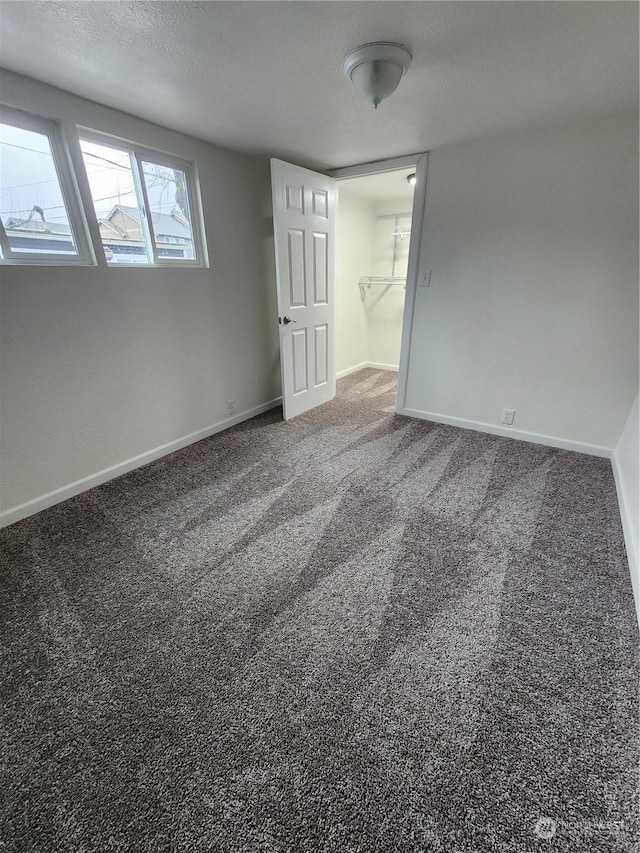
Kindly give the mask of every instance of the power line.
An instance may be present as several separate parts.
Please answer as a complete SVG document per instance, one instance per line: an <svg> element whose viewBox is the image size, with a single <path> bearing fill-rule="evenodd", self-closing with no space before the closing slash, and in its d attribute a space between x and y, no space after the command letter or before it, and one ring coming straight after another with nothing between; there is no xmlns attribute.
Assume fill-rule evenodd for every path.
<svg viewBox="0 0 640 853"><path fill-rule="evenodd" d="M175 202L170 201L160 202L151 206L151 213L163 213L161 208L170 209L176 208ZM34 209L32 208L0 212L0 216L12 216L21 213L29 213ZM94 204L104 201L117 199L122 195L128 195L126 192L96 199L93 199ZM65 205L58 205L43 208L47 214L54 210L63 209L66 211ZM125 207L133 207L139 210L138 205L121 205Z"/></svg>
<svg viewBox="0 0 640 853"><path fill-rule="evenodd" d="M3 140L0 140L0 144L4 146L12 147L20 150L29 151L33 153L43 154L53 159L52 155L51 150L47 151L41 151L12 143L7 142Z"/></svg>
<svg viewBox="0 0 640 853"><path fill-rule="evenodd" d="M83 156L90 156L103 161L111 165L126 171L131 172L131 168L129 165L128 167L106 158L89 151L82 150Z"/></svg>
<svg viewBox="0 0 640 853"><path fill-rule="evenodd" d="M59 184L60 183L57 177L51 179L20 185L3 187L1 191L6 192L29 187L55 182ZM109 171L106 166L101 168L98 168L91 172L91 176L97 174L100 172Z"/></svg>
<svg viewBox="0 0 640 853"><path fill-rule="evenodd" d="M2 188L3 192L11 191L23 188L31 187L54 182L59 183L57 177L50 179L31 183L27 184L13 186L7 186Z"/></svg>
<svg viewBox="0 0 640 853"><path fill-rule="evenodd" d="M28 209L22 209L14 211L8 211L0 212L0 216L12 216L21 213L30 213L34 208L30 208ZM94 199L94 204L104 201L116 199L122 194L118 192L118 194L97 199ZM66 211L66 205L56 205L58 206L45 207L44 209L46 213L54 210L63 209Z"/></svg>
<svg viewBox="0 0 640 853"><path fill-rule="evenodd" d="M89 156L109 164L110 167L114 167L131 173L131 168L118 163L89 151L82 150L83 156ZM11 191L51 183L57 183L61 185L57 176L55 178L26 184L6 187L1 190L4 192ZM120 191L115 195L94 200L94 203L107 200L118 198L122 195L133 194L134 190L133 185L129 190ZM166 184L163 177L156 173L151 175L144 169L144 176L146 180L149 177L163 180L163 189L166 189ZM30 151L37 153L48 153L9 143L2 143L21 150ZM174 201L166 202L159 201L157 206L174 206ZM111 171L104 167L91 172L88 176L97 174L98 172ZM13 213L30 212L31 209L13 211ZM61 209L62 205L48 208L48 210ZM0 214L1 215L8 215L6 211ZM85 163L85 167L91 165Z"/></svg>

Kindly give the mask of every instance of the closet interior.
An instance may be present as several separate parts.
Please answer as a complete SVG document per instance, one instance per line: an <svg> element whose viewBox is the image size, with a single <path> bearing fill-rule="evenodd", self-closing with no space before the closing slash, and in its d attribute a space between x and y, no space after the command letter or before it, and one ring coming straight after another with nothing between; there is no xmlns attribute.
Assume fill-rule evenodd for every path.
<svg viewBox="0 0 640 853"><path fill-rule="evenodd" d="M398 369L411 230L413 186L407 179L416 169L403 170L340 180L338 184L338 210L336 252L336 372L338 377L367 366L391 370Z"/></svg>

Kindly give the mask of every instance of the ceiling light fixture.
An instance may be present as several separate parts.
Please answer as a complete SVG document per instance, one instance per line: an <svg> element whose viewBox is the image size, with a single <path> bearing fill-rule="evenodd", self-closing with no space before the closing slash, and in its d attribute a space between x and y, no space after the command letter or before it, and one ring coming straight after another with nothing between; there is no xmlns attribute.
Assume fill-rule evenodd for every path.
<svg viewBox="0 0 640 853"><path fill-rule="evenodd" d="M345 58L343 65L344 71L356 90L374 105L376 109L379 103L394 92L411 64L413 54L401 44L386 42L375 42L363 45L349 52Z"/></svg>
<svg viewBox="0 0 640 853"><path fill-rule="evenodd" d="M414 186L416 183L416 173L412 173L407 176L407 181L410 185Z"/></svg>

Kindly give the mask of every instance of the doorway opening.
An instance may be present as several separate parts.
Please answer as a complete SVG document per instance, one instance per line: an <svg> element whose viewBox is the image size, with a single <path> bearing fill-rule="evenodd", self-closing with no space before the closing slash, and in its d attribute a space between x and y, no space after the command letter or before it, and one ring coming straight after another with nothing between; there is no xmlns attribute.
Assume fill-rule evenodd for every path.
<svg viewBox="0 0 640 853"><path fill-rule="evenodd" d="M416 163L406 165L402 168L351 177L336 176L337 206L335 297L336 310L335 347L335 366L337 379L367 368L399 372L407 275L411 240L414 185L407 179L416 172Z"/></svg>
<svg viewBox="0 0 640 853"><path fill-rule="evenodd" d="M286 420L331 400L336 394L336 379L369 366L398 373L396 410L404 415L414 301L418 282L419 249L427 175L427 154L339 169L327 176L274 158L271 162L277 295L282 383L283 415ZM415 198L407 179L414 169L417 177ZM342 182L340 213L336 216L336 196ZM422 274L423 286L429 286L430 276ZM338 363L335 347L337 322ZM336 232L339 246L336 252Z"/></svg>

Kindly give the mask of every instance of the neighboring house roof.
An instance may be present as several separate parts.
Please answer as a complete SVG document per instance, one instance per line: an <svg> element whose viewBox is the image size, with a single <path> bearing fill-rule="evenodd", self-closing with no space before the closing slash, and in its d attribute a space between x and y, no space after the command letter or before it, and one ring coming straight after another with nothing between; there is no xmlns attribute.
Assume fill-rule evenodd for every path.
<svg viewBox="0 0 640 853"><path fill-rule="evenodd" d="M98 220L100 226L110 231L117 237L122 238L123 236L121 231L116 226L106 219L101 219Z"/></svg>
<svg viewBox="0 0 640 853"><path fill-rule="evenodd" d="M190 227L184 218L177 211L170 214L152 213L152 220L155 234L165 236L178 237L190 240L192 236ZM138 208L121 205L115 205L107 216L104 221L108 222L118 211L126 215L132 219L138 224L140 224L140 216Z"/></svg>
<svg viewBox="0 0 640 853"><path fill-rule="evenodd" d="M56 234L68 236L72 234L70 225L67 223L43 221L39 218L34 217L25 219L10 217L4 223L5 230L13 231L21 231L33 233L52 234Z"/></svg>

